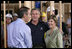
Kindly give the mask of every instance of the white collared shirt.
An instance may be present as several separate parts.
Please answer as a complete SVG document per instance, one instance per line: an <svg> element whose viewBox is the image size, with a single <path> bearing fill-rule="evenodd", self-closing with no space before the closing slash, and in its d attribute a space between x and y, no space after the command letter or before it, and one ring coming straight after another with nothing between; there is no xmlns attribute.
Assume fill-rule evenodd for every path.
<svg viewBox="0 0 72 49"><path fill-rule="evenodd" d="M29 27L29 26L26 25L26 24L22 19L18 18L17 20L13 22L9 25L7 30L8 32L8 47L12 47L21 48L32 48L32 43L31 30Z"/></svg>

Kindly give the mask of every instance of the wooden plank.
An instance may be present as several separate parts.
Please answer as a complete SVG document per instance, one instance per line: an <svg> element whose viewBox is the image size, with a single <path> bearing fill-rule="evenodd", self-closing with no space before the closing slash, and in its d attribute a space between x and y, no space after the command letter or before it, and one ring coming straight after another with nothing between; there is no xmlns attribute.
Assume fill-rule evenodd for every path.
<svg viewBox="0 0 72 49"><path fill-rule="evenodd" d="M21 1L19 1L19 8L21 8Z"/></svg>
<svg viewBox="0 0 72 49"><path fill-rule="evenodd" d="M52 10L53 12L52 8L54 7L54 1L50 1L50 15L52 15Z"/></svg>
<svg viewBox="0 0 72 49"><path fill-rule="evenodd" d="M62 1L59 1L59 10L60 22L60 28L62 31Z"/></svg>
<svg viewBox="0 0 72 49"><path fill-rule="evenodd" d="M29 8L30 8L31 11L31 1L24 1L24 6L25 6Z"/></svg>
<svg viewBox="0 0 72 49"><path fill-rule="evenodd" d="M5 1L3 1L4 5L4 47L7 48L7 45L6 36L7 38L6 33L7 35L6 30L6 20L5 16L6 14L6 10Z"/></svg>
<svg viewBox="0 0 72 49"><path fill-rule="evenodd" d="M46 22L48 22L47 15L47 9L46 12Z"/></svg>
<svg viewBox="0 0 72 49"><path fill-rule="evenodd" d="M41 4L41 13L42 11L42 0L40 6Z"/></svg>
<svg viewBox="0 0 72 49"><path fill-rule="evenodd" d="M33 9L34 7L35 9L35 1L31 1L32 5L31 3Z"/></svg>

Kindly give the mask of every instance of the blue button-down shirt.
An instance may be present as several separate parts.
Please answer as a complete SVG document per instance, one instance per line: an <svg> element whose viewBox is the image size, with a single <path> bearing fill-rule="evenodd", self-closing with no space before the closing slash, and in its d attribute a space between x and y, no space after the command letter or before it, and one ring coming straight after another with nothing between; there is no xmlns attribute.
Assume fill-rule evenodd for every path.
<svg viewBox="0 0 72 49"><path fill-rule="evenodd" d="M26 25L26 24L22 19L18 18L17 20L13 22L9 25L7 31L8 29L8 47L12 47L21 48L32 48L32 43L31 30L29 27L29 26Z"/></svg>

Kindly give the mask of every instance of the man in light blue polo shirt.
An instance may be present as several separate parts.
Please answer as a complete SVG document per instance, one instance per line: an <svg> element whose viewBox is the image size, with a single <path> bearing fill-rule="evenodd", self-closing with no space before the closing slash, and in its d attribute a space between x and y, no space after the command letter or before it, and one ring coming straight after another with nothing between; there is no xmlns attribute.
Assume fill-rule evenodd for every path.
<svg viewBox="0 0 72 49"><path fill-rule="evenodd" d="M18 19L17 20L13 22L9 25L7 31L8 29L8 42L7 40L8 44L8 47L11 48L32 48L32 43L31 30L28 25L27 26L25 22L30 21L28 20L30 15L29 10L30 12L29 8L25 7L23 7L19 9L18 14Z"/></svg>

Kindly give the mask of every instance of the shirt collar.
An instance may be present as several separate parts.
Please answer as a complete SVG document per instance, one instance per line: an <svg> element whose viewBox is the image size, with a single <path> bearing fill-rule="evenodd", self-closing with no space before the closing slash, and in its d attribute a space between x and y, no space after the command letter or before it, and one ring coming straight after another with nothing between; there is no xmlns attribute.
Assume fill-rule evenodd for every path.
<svg viewBox="0 0 72 49"><path fill-rule="evenodd" d="M34 26L38 26L37 25L43 22L40 20L38 20L38 24ZM32 24L32 20L29 22L33 25L35 24Z"/></svg>
<svg viewBox="0 0 72 49"><path fill-rule="evenodd" d="M54 31L58 29L58 27L55 27L53 30L52 35L54 32ZM50 32L51 30L48 31ZM51 33L48 33L48 35L49 34Z"/></svg>
<svg viewBox="0 0 72 49"><path fill-rule="evenodd" d="M25 21L20 18L17 19L17 20L26 24Z"/></svg>
<svg viewBox="0 0 72 49"><path fill-rule="evenodd" d="M53 30L53 31L59 28L57 27L56 26Z"/></svg>
<svg viewBox="0 0 72 49"><path fill-rule="evenodd" d="M42 20L38 20L38 23L43 22ZM30 24L32 21L31 19Z"/></svg>

